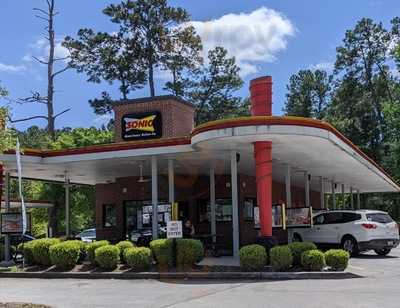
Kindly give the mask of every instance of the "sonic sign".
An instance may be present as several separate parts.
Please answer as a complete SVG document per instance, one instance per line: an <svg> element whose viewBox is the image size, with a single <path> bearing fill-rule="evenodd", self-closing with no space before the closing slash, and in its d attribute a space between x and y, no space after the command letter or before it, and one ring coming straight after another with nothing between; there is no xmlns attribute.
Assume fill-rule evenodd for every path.
<svg viewBox="0 0 400 308"><path fill-rule="evenodd" d="M142 140L147 139L162 138L162 124L161 113L157 111L152 112L133 114L127 114L122 117L122 138L125 140Z"/></svg>

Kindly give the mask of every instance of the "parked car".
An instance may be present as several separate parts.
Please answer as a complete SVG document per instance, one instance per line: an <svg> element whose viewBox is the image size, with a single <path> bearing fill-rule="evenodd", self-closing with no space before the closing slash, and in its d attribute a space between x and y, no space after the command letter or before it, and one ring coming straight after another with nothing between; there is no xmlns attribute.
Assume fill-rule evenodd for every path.
<svg viewBox="0 0 400 308"><path fill-rule="evenodd" d="M83 241L84 242L88 243L92 242L96 240L96 229L92 228L94 229L88 229L84 230L75 236L75 238Z"/></svg>
<svg viewBox="0 0 400 308"><path fill-rule="evenodd" d="M22 237L22 234L10 234L10 245L16 247L20 244L20 243L25 242L25 243L36 239L36 238L28 234L24 234ZM5 243L5 240L3 236L0 241L1 245Z"/></svg>
<svg viewBox="0 0 400 308"><path fill-rule="evenodd" d="M135 243L138 246L149 246L149 244L152 240L152 229L146 229L148 228L132 232L128 237L128 239ZM159 238L165 238L166 234L166 227L159 227Z"/></svg>
<svg viewBox="0 0 400 308"><path fill-rule="evenodd" d="M312 241L318 245L339 246L348 251L352 256L356 256L360 252L373 250L379 255L386 255L390 253L391 249L399 246L399 231L397 223L385 212L373 210L358 210L354 211L346 210L330 211L317 214L313 217L313 226L310 228L295 228L289 229L289 239L292 241Z"/></svg>

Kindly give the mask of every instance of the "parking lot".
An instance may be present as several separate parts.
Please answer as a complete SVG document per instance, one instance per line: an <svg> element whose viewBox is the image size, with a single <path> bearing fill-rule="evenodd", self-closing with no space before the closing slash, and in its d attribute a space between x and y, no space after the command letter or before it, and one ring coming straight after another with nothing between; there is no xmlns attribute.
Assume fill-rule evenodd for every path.
<svg viewBox="0 0 400 308"><path fill-rule="evenodd" d="M29 302L46 304L56 307L204 307L343 307L398 307L400 278L400 249L396 249L387 257L379 257L372 253L351 259L349 271L365 276L365 278L342 280L265 281L261 282L239 281L188 281L122 280L85 280L71 279L57 280L19 279L0 279L0 302Z"/></svg>

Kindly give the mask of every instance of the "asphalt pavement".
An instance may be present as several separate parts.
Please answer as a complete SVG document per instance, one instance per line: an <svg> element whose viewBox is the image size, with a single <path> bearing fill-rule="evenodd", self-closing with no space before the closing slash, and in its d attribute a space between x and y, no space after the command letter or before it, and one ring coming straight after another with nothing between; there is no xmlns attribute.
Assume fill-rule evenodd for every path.
<svg viewBox="0 0 400 308"><path fill-rule="evenodd" d="M244 307L248 308L253 307L353 307L400 307L400 249L396 249L387 257L380 257L370 253L351 260L348 270L366 278L338 280L261 281L207 281L179 280L175 281L139 280L96 280L74 279L23 279L5 278L0 280L0 302L26 302L46 304L55 307L187 307L193 308L198 307Z"/></svg>

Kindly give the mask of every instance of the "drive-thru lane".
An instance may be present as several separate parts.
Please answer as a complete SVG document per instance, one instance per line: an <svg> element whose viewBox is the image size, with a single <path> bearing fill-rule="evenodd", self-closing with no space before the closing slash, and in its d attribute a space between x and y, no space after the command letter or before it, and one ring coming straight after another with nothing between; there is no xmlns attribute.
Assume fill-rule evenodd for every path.
<svg viewBox="0 0 400 308"><path fill-rule="evenodd" d="M351 260L349 270L368 277L359 279L337 280L308 280L296 281L242 282L188 281L120 280L89 280L67 279L62 280L16 279L0 279L0 302L30 302L47 304L56 307L201 307L303 307L398 307L400 296L399 292L400 276L400 249L395 249L389 257L379 257L371 253Z"/></svg>

